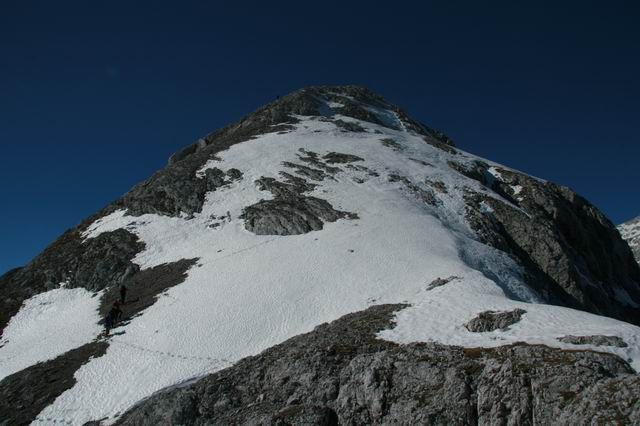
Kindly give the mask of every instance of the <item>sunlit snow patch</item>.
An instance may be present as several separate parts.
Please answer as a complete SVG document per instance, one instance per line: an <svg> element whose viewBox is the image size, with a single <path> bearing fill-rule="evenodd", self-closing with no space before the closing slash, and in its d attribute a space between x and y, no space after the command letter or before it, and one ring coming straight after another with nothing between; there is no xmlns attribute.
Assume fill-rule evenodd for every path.
<svg viewBox="0 0 640 426"><path fill-rule="evenodd" d="M396 313L395 327L379 332L379 338L403 344L417 342L434 342L465 347L493 347L521 342L532 344L542 344L552 347L568 349L586 349L616 354L630 363L636 371L640 371L640 327L610 318L559 306L518 302L507 298L491 281L480 278L473 280L456 280L431 291L422 293L411 306ZM517 308L526 310L521 320L507 329L488 332L470 332L464 325L482 311L509 311ZM600 335L621 337L628 347L581 345L562 343L557 339L566 335L587 336Z"/></svg>
<svg viewBox="0 0 640 426"><path fill-rule="evenodd" d="M42 293L27 300L19 311L10 321L4 332L0 345L0 379L36 363L52 359L68 351L90 342L100 333L98 310L100 297L82 288L67 289L59 288Z"/></svg>

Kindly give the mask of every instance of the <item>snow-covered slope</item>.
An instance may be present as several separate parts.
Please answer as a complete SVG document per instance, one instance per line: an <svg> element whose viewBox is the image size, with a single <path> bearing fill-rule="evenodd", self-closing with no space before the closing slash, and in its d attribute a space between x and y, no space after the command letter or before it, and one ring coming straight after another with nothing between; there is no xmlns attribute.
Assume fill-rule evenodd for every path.
<svg viewBox="0 0 640 426"><path fill-rule="evenodd" d="M636 218L619 225L618 228L623 238L627 241L635 256L636 260L640 261L640 217Z"/></svg>
<svg viewBox="0 0 640 426"><path fill-rule="evenodd" d="M222 149L192 172L196 181L218 176L221 182L205 194L200 210L176 215L132 212L123 205L96 219L81 231L84 245L119 230L134 234L144 246L131 261L141 273L185 259L197 259L181 284L165 289L153 304L114 330L105 355L90 360L75 372L76 383L38 414L36 422L64 421L74 425L101 418L107 425L137 402L162 389L189 382L344 315L378 304L401 303L411 305L397 314L395 328L381 331L378 337L400 343L431 341L467 347L491 347L521 342L571 349L584 348L616 354L640 371L640 328L627 322L561 306L550 305L547 291L531 285L524 266L512 255L485 242L467 213L470 193L480 197L479 212L492 214L492 199L525 216L530 215L523 200L533 194L504 176L516 172L441 143L425 143L425 138L399 110L377 104L366 105L374 121L341 114L341 96L347 102L351 96L336 92L331 98L320 98L322 115L296 115L286 127ZM98 338L98 297L87 297L86 290L60 288L31 297L9 323L0 343L0 379L40 361L46 361ZM470 331L469 322L485 311L511 312L517 309L526 311L510 326L482 332ZM564 343L558 338L595 335L618 336L625 345L610 346ZM638 306L624 286L610 290L630 309ZM480 163L489 167L483 181L460 173L460 168L471 170ZM512 188L511 195L491 189L497 182ZM42 336L56 336L54 346ZM135 298L137 289L133 285L130 297Z"/></svg>

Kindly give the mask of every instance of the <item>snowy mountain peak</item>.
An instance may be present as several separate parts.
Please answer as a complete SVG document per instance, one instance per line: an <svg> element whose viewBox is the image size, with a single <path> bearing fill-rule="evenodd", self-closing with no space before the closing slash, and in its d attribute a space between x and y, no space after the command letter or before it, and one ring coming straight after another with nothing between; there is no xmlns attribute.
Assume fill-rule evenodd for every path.
<svg viewBox="0 0 640 426"><path fill-rule="evenodd" d="M422 135L435 144L444 144L454 146L453 141L441 132L430 128L412 119L397 106L392 104L366 88L358 86L319 86L297 90L262 107L235 123L214 132L200 139L195 143L171 156L169 163L174 163L197 151L222 139L236 140L249 138L276 130L283 130L300 121L300 117L309 116L335 118L335 122L346 130L360 130L357 121L363 121L396 130L409 130Z"/></svg>
<svg viewBox="0 0 640 426"><path fill-rule="evenodd" d="M618 226L618 229L623 239L625 239L629 245L632 250L637 261L640 263L640 217L636 217Z"/></svg>
<svg viewBox="0 0 640 426"><path fill-rule="evenodd" d="M221 381L234 384L241 374L229 366L281 343L286 366L302 362L296 348L320 341L328 354L316 356L340 363L348 359L357 384L383 377L357 365L356 354L430 341L429 356L409 351L401 357L446 360L452 378L484 370L484 365L467 366L486 358L486 368L511 357L496 354L516 348L518 359L537 363L527 380L505 378L499 387L506 395L521 384L551 376L575 377L575 370L555 370L570 350L598 350L608 355L571 352L569 364L602 365L603 377L629 382L640 367L640 268L612 223L590 203L568 189L461 151L442 134L422 125L380 97L361 87L308 87L279 99L173 155L168 165L56 241L29 264L0 278L0 294L6 302L0 318L4 331L0 345L0 390L6 389L6 404L24 404L35 391L41 397L18 417L0 404L0 414L16 420L80 424L101 419L105 424L132 419L130 424L171 423L181 413L194 413L187 423L230 420L243 409L249 410L239 423L265 423L273 414L253 413L301 405L290 412L324 415L348 423L384 423L383 412L362 408L360 399L339 396L351 387L332 385L340 377L292 377L281 383L307 383L310 389L322 389L322 395L291 389L283 402L275 393L247 398L248 389L272 386L263 364L251 368L260 384L200 390L197 380L224 370L234 378ZM110 310L123 283L129 290L122 317L109 338L99 337L101 320ZM348 350L339 336L328 346L320 323L353 321ZM171 392L153 393L178 387L193 393L177 402L165 402ZM53 370L65 378L54 385L42 384L40 378ZM196 417L214 406L222 417L200 420ZM401 414L398 423L421 423L413 414ZM123 417L124 412L145 398L153 409L135 408ZM574 386L564 381L551 387L561 394ZM589 383L597 396L600 376L594 376ZM487 404L498 407L502 397L488 396ZM629 393L614 398L627 408ZM387 362L394 366L401 351L395 350ZM425 396L420 403L429 405L434 396ZM550 416L551 408L535 418ZM366 410L372 417L356 417Z"/></svg>

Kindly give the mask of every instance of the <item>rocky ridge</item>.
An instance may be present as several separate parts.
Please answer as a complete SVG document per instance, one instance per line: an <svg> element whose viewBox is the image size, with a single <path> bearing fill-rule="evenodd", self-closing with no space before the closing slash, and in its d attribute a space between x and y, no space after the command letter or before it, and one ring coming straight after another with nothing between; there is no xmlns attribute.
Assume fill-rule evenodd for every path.
<svg viewBox="0 0 640 426"><path fill-rule="evenodd" d="M625 362L614 356L588 351L563 351L546 347L522 344L491 349L466 349L429 343L399 345L376 339L376 332L388 327L398 305L380 305L320 326L310 333L293 338L257 356L244 359L235 366L207 377L194 384L160 393L129 410L116 424L129 426L161 424L214 425L234 424L271 425L450 424L632 424L640 421L640 378Z"/></svg>

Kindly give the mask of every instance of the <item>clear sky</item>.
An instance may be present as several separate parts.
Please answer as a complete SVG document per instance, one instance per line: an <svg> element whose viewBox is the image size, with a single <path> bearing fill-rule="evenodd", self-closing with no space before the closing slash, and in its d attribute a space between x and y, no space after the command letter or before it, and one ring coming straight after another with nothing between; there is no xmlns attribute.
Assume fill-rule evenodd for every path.
<svg viewBox="0 0 640 426"><path fill-rule="evenodd" d="M363 84L404 108L415 118L450 135L460 148L577 190L618 223L640 215L640 3L636 1L534 1L350 2L346 1L280 2L131 1L94 2L4 0L0 1L0 273L27 262L63 232L163 166L171 153L213 130L239 118L263 104L302 86L326 84Z"/></svg>

